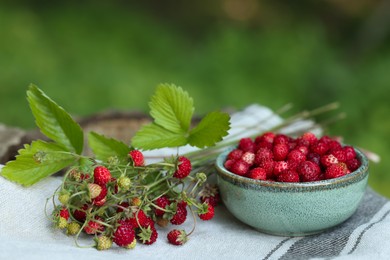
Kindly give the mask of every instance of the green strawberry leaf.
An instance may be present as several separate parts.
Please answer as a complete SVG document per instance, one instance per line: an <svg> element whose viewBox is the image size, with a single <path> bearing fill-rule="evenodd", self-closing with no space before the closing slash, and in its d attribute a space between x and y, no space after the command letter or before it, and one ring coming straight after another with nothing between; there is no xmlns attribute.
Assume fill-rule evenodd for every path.
<svg viewBox="0 0 390 260"><path fill-rule="evenodd" d="M175 147L182 146L187 144L187 140L184 134L180 133L175 133L168 130L154 123L152 123L141 128L137 133L132 139L132 146L141 148L144 150L148 150L161 148L168 147Z"/></svg>
<svg viewBox="0 0 390 260"><path fill-rule="evenodd" d="M90 132L88 136L88 141L91 148L97 159L104 161L108 161L109 158L115 156L119 159L120 162L124 162L128 161L128 154L130 150L130 147L124 143L118 140L112 138L108 138L104 136L94 132Z"/></svg>
<svg viewBox="0 0 390 260"><path fill-rule="evenodd" d="M181 88L174 85L162 84L157 87L156 91L149 104L151 110L150 114L154 119L156 124L161 126L170 131L174 133L186 133L190 127L191 121L192 116L194 111L193 103L193 99Z"/></svg>
<svg viewBox="0 0 390 260"><path fill-rule="evenodd" d="M206 115L196 127L191 130L188 139L188 143L193 146L195 146L199 148L203 148L207 146L214 146L217 142L221 141L224 136L226 136L230 127L229 118L230 120L229 114L216 111L210 113Z"/></svg>
<svg viewBox="0 0 390 260"><path fill-rule="evenodd" d="M27 97L37 125L43 134L57 143L62 145L67 151L74 152L81 154L83 147L83 132L81 128L62 107L58 105L36 86L31 84L27 92Z"/></svg>
<svg viewBox="0 0 390 260"><path fill-rule="evenodd" d="M9 180L27 186L29 186L50 175L57 172L75 162L76 160L75 156L66 151L62 146L54 143L50 143L39 140L37 141L33 141L31 145L26 144L23 149L18 150L19 155L16 156L16 160L9 161L2 170L0 174Z"/></svg>

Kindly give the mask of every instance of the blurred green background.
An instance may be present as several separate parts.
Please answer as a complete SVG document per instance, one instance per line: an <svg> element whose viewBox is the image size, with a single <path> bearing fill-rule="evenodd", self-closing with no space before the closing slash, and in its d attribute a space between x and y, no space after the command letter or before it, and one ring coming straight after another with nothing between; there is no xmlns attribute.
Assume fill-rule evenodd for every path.
<svg viewBox="0 0 390 260"><path fill-rule="evenodd" d="M25 98L26 87L31 83L36 84L70 113L82 116L109 109L148 111L147 103L159 83L174 83L186 89L195 100L196 113L201 114L216 109L230 107L238 109L255 102L276 109L287 103L294 103L293 112L314 108L338 100L341 106L338 112L345 112L348 117L326 128L329 134L343 136L346 143L365 148L379 154L382 160L379 164L371 164L370 186L390 198L390 162L386 159L389 155L390 113L390 2L362 0L284 1L230 0L202 1L81 1L20 1L1 1L0 9L0 122L28 129L35 126Z"/></svg>

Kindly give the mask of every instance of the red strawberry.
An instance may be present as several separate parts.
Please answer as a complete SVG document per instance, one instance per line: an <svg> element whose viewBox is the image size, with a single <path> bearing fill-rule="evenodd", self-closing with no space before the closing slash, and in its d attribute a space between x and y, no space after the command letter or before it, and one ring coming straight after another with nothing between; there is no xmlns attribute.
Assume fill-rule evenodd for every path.
<svg viewBox="0 0 390 260"><path fill-rule="evenodd" d="M154 225L154 222L146 215L142 209L139 209L139 210L135 212L133 217L127 220L129 222L135 227L146 227L150 225Z"/></svg>
<svg viewBox="0 0 390 260"><path fill-rule="evenodd" d="M200 197L200 201L203 203L207 203L213 206L214 207L215 207L220 203L221 199L219 193L215 194L214 196Z"/></svg>
<svg viewBox="0 0 390 260"><path fill-rule="evenodd" d="M176 212L170 220L171 224L178 225L180 225L184 223L186 219L187 215L187 211L186 207L183 207L178 205L177 208Z"/></svg>
<svg viewBox="0 0 390 260"><path fill-rule="evenodd" d="M252 139L250 138L243 138L239 140L238 148L245 152L249 151L250 152L254 152L255 145Z"/></svg>
<svg viewBox="0 0 390 260"><path fill-rule="evenodd" d="M346 160L346 164L349 170L352 172L356 170L360 167L361 163L360 162L357 158L352 158L354 159L351 159L347 161Z"/></svg>
<svg viewBox="0 0 390 260"><path fill-rule="evenodd" d="M268 142L264 141L260 142L259 142L255 144L255 151L256 151L261 148L265 148L272 149L273 147L273 143Z"/></svg>
<svg viewBox="0 0 390 260"><path fill-rule="evenodd" d="M256 153L255 155L255 159L254 163L258 165L263 161L265 160L269 160L274 158L274 156L272 150L268 148L259 148Z"/></svg>
<svg viewBox="0 0 390 260"><path fill-rule="evenodd" d="M290 151L287 157L289 161L291 161L302 162L306 160L306 156L305 154L300 151L302 150L297 149L293 149L295 150Z"/></svg>
<svg viewBox="0 0 390 260"><path fill-rule="evenodd" d="M274 169L273 172L275 176L277 176L284 171L288 169L288 163L285 161L276 161L274 165Z"/></svg>
<svg viewBox="0 0 390 260"><path fill-rule="evenodd" d="M258 166L266 170L267 175L272 174L274 169L275 161L271 160L273 159L267 159L269 160L265 160L258 164Z"/></svg>
<svg viewBox="0 0 390 260"><path fill-rule="evenodd" d="M228 160L226 160L224 164L224 167L228 170L230 171L233 164L234 164L236 160L230 159Z"/></svg>
<svg viewBox="0 0 390 260"><path fill-rule="evenodd" d="M96 233L104 231L104 227L103 225L99 223L94 220L90 220L84 228L84 231L88 234L98 234ZM98 221L102 221L103 220L99 217L94 218Z"/></svg>
<svg viewBox="0 0 390 260"><path fill-rule="evenodd" d="M310 147L311 151L316 153L320 155L322 155L326 153L329 149L329 148L328 144L322 141L317 141L319 142L315 143Z"/></svg>
<svg viewBox="0 0 390 260"><path fill-rule="evenodd" d="M346 162L346 155L345 151L341 148L340 149L334 150L330 153L333 155L337 158L339 162Z"/></svg>
<svg viewBox="0 0 390 260"><path fill-rule="evenodd" d="M333 151L342 149L342 147L340 143L339 142L335 140L330 140L328 144L330 152L331 151Z"/></svg>
<svg viewBox="0 0 390 260"><path fill-rule="evenodd" d="M119 223L121 223L119 225L113 234L113 242L117 244L118 246L125 247L129 245L134 241L135 237L135 232L132 225L131 225L124 221L120 221Z"/></svg>
<svg viewBox="0 0 390 260"><path fill-rule="evenodd" d="M82 209L76 209L73 213L73 217L77 220L81 222L84 222L86 218L86 212L88 208L88 206L89 205L85 204L80 208Z"/></svg>
<svg viewBox="0 0 390 260"><path fill-rule="evenodd" d="M206 184L199 194L200 197L200 201L203 203L207 202L206 203L210 204L214 207L216 207L220 201L221 200L218 187L217 185L212 185L208 183L206 183Z"/></svg>
<svg viewBox="0 0 390 260"><path fill-rule="evenodd" d="M304 181L305 182L318 181L320 176L321 170L319 166L313 162L309 161L303 161L297 169L298 172L303 182Z"/></svg>
<svg viewBox="0 0 390 260"><path fill-rule="evenodd" d="M247 164L251 166L251 164L252 166L255 160L255 154L251 152L246 152L242 155L241 160L242 160L246 162Z"/></svg>
<svg viewBox="0 0 390 260"><path fill-rule="evenodd" d="M241 176L245 175L248 171L250 166L245 162L241 160L236 160L231 167L230 171L236 174Z"/></svg>
<svg viewBox="0 0 390 260"><path fill-rule="evenodd" d="M307 160L310 161L311 161L317 164L318 165L320 164L320 160L321 156L318 154L313 152L309 152L309 154L307 156Z"/></svg>
<svg viewBox="0 0 390 260"><path fill-rule="evenodd" d="M264 168L256 167L249 171L249 172L246 176L252 179L259 180L266 180L267 176L267 173L265 169Z"/></svg>
<svg viewBox="0 0 390 260"><path fill-rule="evenodd" d="M183 156L179 156L178 161L178 165L176 170L174 174L173 173L173 177L180 179L182 179L188 176L190 173L192 169L192 167L191 163L189 159Z"/></svg>
<svg viewBox="0 0 390 260"><path fill-rule="evenodd" d="M137 235L139 239L141 242L142 243L146 245L150 245L154 243L157 239L158 238L158 234L156 229L154 226L151 225L146 228L142 229L141 229Z"/></svg>
<svg viewBox="0 0 390 260"><path fill-rule="evenodd" d="M291 139L287 136L283 134L277 134L274 138L273 144L275 145L280 144L288 144L290 140Z"/></svg>
<svg viewBox="0 0 390 260"><path fill-rule="evenodd" d="M345 146L343 149L345 153L346 157L346 161L353 159L357 156L356 155L355 149L351 146Z"/></svg>
<svg viewBox="0 0 390 260"><path fill-rule="evenodd" d="M154 210L155 215L158 216L163 216L165 212L165 211L161 209L165 209L169 204L170 206L170 201L168 197L165 195L163 195L155 200L154 202L159 208L156 207Z"/></svg>
<svg viewBox="0 0 390 260"><path fill-rule="evenodd" d="M337 158L332 154L324 154L326 155L322 155L320 161L321 161L321 165L325 166L323 167L328 167L333 164L335 164L339 162Z"/></svg>
<svg viewBox="0 0 390 260"><path fill-rule="evenodd" d="M347 168L346 164L341 162L341 163L334 164L325 169L325 178L328 179L337 178L343 176L348 173L347 172L348 168Z"/></svg>
<svg viewBox="0 0 390 260"><path fill-rule="evenodd" d="M105 185L101 186L99 187L101 187L101 191L98 196L95 197L92 201L92 203L96 205L97 202L100 201L101 201L106 198L106 196L108 191Z"/></svg>
<svg viewBox="0 0 390 260"><path fill-rule="evenodd" d="M275 136L276 135L272 132L266 132L261 135L256 137L255 139L255 143L257 144L263 142L271 143L272 144L274 140Z"/></svg>
<svg viewBox="0 0 390 260"><path fill-rule="evenodd" d="M104 185L108 183L111 179L111 174L109 170L106 167L102 166L96 166L94 170L94 183L101 185Z"/></svg>
<svg viewBox="0 0 390 260"><path fill-rule="evenodd" d="M299 175L296 171L292 170L287 170L278 175L277 180L279 182L299 182L300 180Z"/></svg>
<svg viewBox="0 0 390 260"><path fill-rule="evenodd" d="M299 151L306 156L309 152L309 150L308 146L299 146L296 148L294 149Z"/></svg>
<svg viewBox="0 0 390 260"><path fill-rule="evenodd" d="M301 138L305 140L309 141L310 144L312 144L316 143L318 139L317 138L312 132L307 132L303 134Z"/></svg>
<svg viewBox="0 0 390 260"><path fill-rule="evenodd" d="M215 213L214 212L214 207L212 205L208 204L207 212L206 213L198 214L199 218L205 221L209 220L213 218Z"/></svg>
<svg viewBox="0 0 390 260"><path fill-rule="evenodd" d="M184 230L180 230L174 229L175 230L171 230L167 235L168 242L174 245L181 245L187 242L188 238L186 233Z"/></svg>
<svg viewBox="0 0 390 260"><path fill-rule="evenodd" d="M281 161L285 159L287 156L289 152L289 148L287 144L283 143L279 143L281 144L276 144L273 148L274 159L277 161Z"/></svg>
<svg viewBox="0 0 390 260"><path fill-rule="evenodd" d="M92 183L88 183L87 188L88 188L89 196L92 199L96 198L97 197L98 197L102 190L102 187L98 184Z"/></svg>
<svg viewBox="0 0 390 260"><path fill-rule="evenodd" d="M129 156L133 162L134 166L139 167L144 166L144 156L142 152L138 150L133 150L129 152Z"/></svg>
<svg viewBox="0 0 390 260"><path fill-rule="evenodd" d="M67 220L69 219L70 215L68 209L64 207L63 206L59 212L59 216Z"/></svg>
<svg viewBox="0 0 390 260"><path fill-rule="evenodd" d="M235 149L233 150L228 154L227 159L230 160L236 160L240 159L244 152L242 150L238 149Z"/></svg>

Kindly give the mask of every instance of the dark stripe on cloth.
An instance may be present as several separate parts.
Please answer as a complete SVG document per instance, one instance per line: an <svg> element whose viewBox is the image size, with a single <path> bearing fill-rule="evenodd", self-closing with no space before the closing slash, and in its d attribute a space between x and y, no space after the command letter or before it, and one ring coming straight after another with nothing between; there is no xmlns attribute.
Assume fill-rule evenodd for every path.
<svg viewBox="0 0 390 260"><path fill-rule="evenodd" d="M280 259L285 260L308 259L316 257L331 257L338 256L345 246L348 241L349 237L354 230L361 225L370 221L375 214L379 211L388 200L368 188L363 198L362 202L353 216L345 222L338 226L320 234L306 237L294 243ZM270 252L270 258L273 252Z"/></svg>
<svg viewBox="0 0 390 260"><path fill-rule="evenodd" d="M293 238L287 238L285 239L278 244L275 248L271 250L263 260L265 260L269 259L269 256L270 258L272 254L280 248L283 244L292 239Z"/></svg>

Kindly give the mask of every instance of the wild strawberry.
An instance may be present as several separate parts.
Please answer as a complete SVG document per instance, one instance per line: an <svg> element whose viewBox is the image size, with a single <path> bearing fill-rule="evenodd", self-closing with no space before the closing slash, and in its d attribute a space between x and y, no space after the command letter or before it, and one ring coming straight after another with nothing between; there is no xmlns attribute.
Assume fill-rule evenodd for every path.
<svg viewBox="0 0 390 260"><path fill-rule="evenodd" d="M265 148L272 149L273 147L273 143L268 142L264 141L260 142L259 142L255 144L255 146L254 150L256 151L261 148Z"/></svg>
<svg viewBox="0 0 390 260"><path fill-rule="evenodd" d="M308 146L298 146L295 148L294 149L299 151L306 156L309 152L309 150Z"/></svg>
<svg viewBox="0 0 390 260"><path fill-rule="evenodd" d="M232 166L231 165L230 171L236 174L241 176L245 175L248 171L250 166L245 162L241 160L236 160Z"/></svg>
<svg viewBox="0 0 390 260"><path fill-rule="evenodd" d="M103 199L99 200L95 200L93 201L93 205L100 207L105 205L107 199L106 198L105 196Z"/></svg>
<svg viewBox="0 0 390 260"><path fill-rule="evenodd" d="M199 194L200 200L203 203L207 202L206 203L210 204L214 207L215 207L219 204L221 200L218 187L217 185L212 185L208 183L206 183L206 184ZM187 202L186 205L187 207Z"/></svg>
<svg viewBox="0 0 390 260"><path fill-rule="evenodd" d="M322 141L318 141L317 143L312 144L310 148L312 152L314 152L320 155L322 155L326 153L329 149L329 148L328 144Z"/></svg>
<svg viewBox="0 0 390 260"><path fill-rule="evenodd" d="M140 198L138 197L133 197L131 200L131 205L133 206L137 206L137 207L141 205L142 202Z"/></svg>
<svg viewBox="0 0 390 260"><path fill-rule="evenodd" d="M63 206L59 212L59 216L65 219L66 220L68 220L70 216L68 209L64 207Z"/></svg>
<svg viewBox="0 0 390 260"><path fill-rule="evenodd" d="M294 161L301 162L305 161L306 157L306 155L305 154L300 151L302 150L297 149L293 149L295 150L290 151L287 157L288 160L290 161Z"/></svg>
<svg viewBox="0 0 390 260"><path fill-rule="evenodd" d="M122 202L119 204L118 205L116 212L118 213L122 212L127 209L129 208L130 204L127 202Z"/></svg>
<svg viewBox="0 0 390 260"><path fill-rule="evenodd" d="M129 156L133 162L133 165L137 167L145 166L144 165L144 156L142 152L138 150L133 150L129 152Z"/></svg>
<svg viewBox="0 0 390 260"><path fill-rule="evenodd" d="M321 156L318 154L313 152L309 152L307 156L307 160L310 161L311 161L317 164L318 165L320 164L320 160Z"/></svg>
<svg viewBox="0 0 390 260"><path fill-rule="evenodd" d="M118 245L118 246L125 247L132 243L134 241L135 237L135 232L132 225L128 224L127 225L125 221L124 223L123 221L119 223L119 225L113 234L113 239L114 243Z"/></svg>
<svg viewBox="0 0 390 260"><path fill-rule="evenodd" d="M137 243L137 240L135 239L134 238L133 242L126 246L124 247L127 249L134 249Z"/></svg>
<svg viewBox="0 0 390 260"><path fill-rule="evenodd" d="M95 242L96 244L95 246L97 250L106 250L110 248L111 248L112 244L112 239L107 236L102 235L95 238Z"/></svg>
<svg viewBox="0 0 390 260"><path fill-rule="evenodd" d="M96 221L101 221L103 220L99 217L96 217L95 220L90 220L84 228L84 231L88 234L97 234L99 232L104 231L104 226L98 222Z"/></svg>
<svg viewBox="0 0 390 260"><path fill-rule="evenodd" d="M176 170L174 174L173 173L173 177L180 179L182 179L188 176L190 173L192 169L192 167L191 163L189 159L183 156L179 156L178 161L178 165Z"/></svg>
<svg viewBox="0 0 390 260"><path fill-rule="evenodd" d="M346 157L346 161L353 159L356 157L356 153L354 148L351 146L346 146L344 147L343 148L343 149L345 153Z"/></svg>
<svg viewBox="0 0 390 260"><path fill-rule="evenodd" d="M264 168L267 174L268 175L273 173L275 162L271 159L267 159L269 160L265 160L258 164L258 168L259 167Z"/></svg>
<svg viewBox="0 0 390 260"><path fill-rule="evenodd" d="M199 218L205 221L209 220L213 218L215 213L214 212L214 207L212 205L208 204L202 204L207 206L207 211L206 209L205 213L198 214Z"/></svg>
<svg viewBox="0 0 390 260"><path fill-rule="evenodd" d="M325 166L323 167L328 167L333 164L335 164L339 162L337 158L332 154L324 154L326 155L322 155L320 161L321 161L321 165Z"/></svg>
<svg viewBox="0 0 390 260"><path fill-rule="evenodd" d="M163 216L166 211L164 210L169 204L170 206L170 201L168 197L165 195L163 195L155 200L154 203L157 207L154 210L155 215L158 216Z"/></svg>
<svg viewBox="0 0 390 260"><path fill-rule="evenodd" d="M102 166L96 166L94 170L94 183L101 185L104 185L108 183L111 179L111 174L109 170L106 167Z"/></svg>
<svg viewBox="0 0 390 260"><path fill-rule="evenodd" d="M295 142L296 146L309 147L311 143L310 142L309 140L303 139L302 137L298 137L300 138L297 138Z"/></svg>
<svg viewBox="0 0 390 260"><path fill-rule="evenodd" d="M69 235L75 235L80 231L81 227L82 226L78 223L74 221L72 222L71 222L67 225L67 229L66 234Z"/></svg>
<svg viewBox="0 0 390 260"><path fill-rule="evenodd" d="M348 168L347 168L346 164L341 162L341 163L334 164L325 169L325 178L328 179L337 178L343 176L348 173L347 172Z"/></svg>
<svg viewBox="0 0 390 260"><path fill-rule="evenodd" d="M245 152L254 152L255 145L252 139L250 138L243 138L241 139L240 140L238 146L239 149Z"/></svg>
<svg viewBox="0 0 390 260"><path fill-rule="evenodd" d="M253 164L255 160L255 154L252 152L246 152L241 156L241 160L245 161L248 165L253 165Z"/></svg>
<svg viewBox="0 0 390 260"><path fill-rule="evenodd" d="M101 186L101 191L98 196L97 195L94 199L93 197L92 203L95 205L100 204L97 202L101 201L106 198L107 193L108 191L106 187L107 186Z"/></svg>
<svg viewBox="0 0 390 260"><path fill-rule="evenodd" d="M258 167L256 167L249 171L249 172L246 176L252 179L259 180L266 180L267 176L267 173L265 169Z"/></svg>
<svg viewBox="0 0 390 260"><path fill-rule="evenodd" d="M339 162L346 162L346 155L345 151L341 148L340 149L334 150L330 153L333 155L337 158Z"/></svg>
<svg viewBox="0 0 390 260"><path fill-rule="evenodd" d="M122 176L118 178L117 182L118 188L122 191L127 191L129 190L131 186L131 182L130 178L125 176Z"/></svg>
<svg viewBox="0 0 390 260"><path fill-rule="evenodd" d="M265 142L273 144L272 143L274 142L275 134L276 133L270 132L266 132L261 135L256 137L255 139L255 143L257 144L261 142Z"/></svg>
<svg viewBox="0 0 390 260"><path fill-rule="evenodd" d="M237 160L230 159L228 160L226 160L224 164L224 166L227 170L231 171L230 170L232 166L235 162Z"/></svg>
<svg viewBox="0 0 390 260"><path fill-rule="evenodd" d="M102 187L99 185L94 183L90 183L86 186L88 187L89 196L92 200L93 199L97 197L98 197L102 190Z"/></svg>
<svg viewBox="0 0 390 260"><path fill-rule="evenodd" d="M180 230L174 229L175 230L171 230L167 235L168 242L174 245L182 245L187 242L188 238L186 233L184 230Z"/></svg>
<svg viewBox="0 0 390 260"><path fill-rule="evenodd" d="M64 205L67 205L69 201L70 197L70 193L68 192L62 192L58 197L59 202Z"/></svg>
<svg viewBox="0 0 390 260"><path fill-rule="evenodd" d="M300 180L299 175L296 171L292 170L287 170L281 173L277 176L277 181L280 182L299 182Z"/></svg>
<svg viewBox="0 0 390 260"><path fill-rule="evenodd" d="M68 223L66 219L62 217L58 217L55 221L55 227L61 229L67 228Z"/></svg>
<svg viewBox="0 0 390 260"><path fill-rule="evenodd" d="M86 211L88 210L88 206L89 205L85 204L79 209L76 209L73 213L73 217L77 220L81 222L84 222L86 218Z"/></svg>
<svg viewBox="0 0 390 260"><path fill-rule="evenodd" d="M139 210L135 212L133 217L128 220L129 224L130 223L135 227L146 227L150 225L154 225L152 223L153 221L146 215L142 209L139 209Z"/></svg>
<svg viewBox="0 0 390 260"><path fill-rule="evenodd" d="M318 139L317 138L312 132L307 132L303 134L301 138L305 140L309 141L310 144L312 144L316 143Z"/></svg>
<svg viewBox="0 0 390 260"><path fill-rule="evenodd" d="M328 145L329 147L329 151L341 150L342 148L341 144L337 141L335 140L330 140L332 141L329 141Z"/></svg>
<svg viewBox="0 0 390 260"><path fill-rule="evenodd" d="M294 160L288 160L287 163L287 167L289 170L293 170L296 171L301 162Z"/></svg>
<svg viewBox="0 0 390 260"><path fill-rule="evenodd" d="M268 148L259 148L256 153L255 155L255 159L254 163L258 165L263 161L266 160L273 160L274 156L272 150Z"/></svg>
<svg viewBox="0 0 390 260"><path fill-rule="evenodd" d="M319 178L321 171L320 167L316 164L310 161L305 161L301 163L297 170L303 182L308 182L315 181L319 180Z"/></svg>
<svg viewBox="0 0 390 260"><path fill-rule="evenodd" d="M334 141L332 138L326 135L322 136L319 140L320 142L324 142L324 143L328 144L333 141Z"/></svg>
<svg viewBox="0 0 390 260"><path fill-rule="evenodd" d="M142 243L146 245L150 245L154 243L157 239L158 237L158 233L155 227L153 226L149 226L146 228L141 229L137 235L141 243Z"/></svg>
<svg viewBox="0 0 390 260"><path fill-rule="evenodd" d="M277 176L284 171L288 169L288 163L285 161L276 161L274 165L274 169L273 172L275 176Z"/></svg>
<svg viewBox="0 0 390 260"><path fill-rule="evenodd" d="M280 161L284 160L287 156L289 152L289 148L287 144L283 143L278 144L274 145L273 150L274 158L276 161Z"/></svg>
<svg viewBox="0 0 390 260"><path fill-rule="evenodd" d="M347 161L346 162L347 168L352 172L356 170L360 167L361 163L360 162L357 158L352 158L354 159L351 159Z"/></svg>
<svg viewBox="0 0 390 260"><path fill-rule="evenodd" d="M183 207L178 205L177 208L176 212L170 220L171 224L176 225L180 225L184 223L187 217L187 211L186 207Z"/></svg>
<svg viewBox="0 0 390 260"><path fill-rule="evenodd" d="M287 136L283 134L277 134L274 138L273 145L274 143L274 146L278 144L288 144L290 140L291 139Z"/></svg>
<svg viewBox="0 0 390 260"><path fill-rule="evenodd" d="M238 149L235 149L233 150L228 154L227 159L230 160L236 160L240 159L244 152L242 150Z"/></svg>

